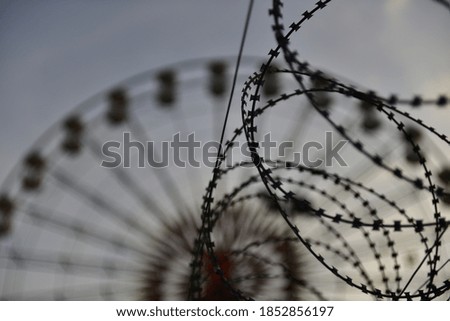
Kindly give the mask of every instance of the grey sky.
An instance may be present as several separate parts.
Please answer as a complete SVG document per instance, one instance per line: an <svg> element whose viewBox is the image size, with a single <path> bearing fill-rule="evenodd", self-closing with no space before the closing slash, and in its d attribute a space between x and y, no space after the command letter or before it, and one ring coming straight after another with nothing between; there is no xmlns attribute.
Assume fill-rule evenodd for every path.
<svg viewBox="0 0 450 321"><path fill-rule="evenodd" d="M125 78L142 71L189 58L232 55L237 53L248 1L222 1L200 0L191 1L113 0L0 0L0 181L46 128L60 119L83 100ZM383 93L390 94L392 89L406 95L422 92L427 96L450 93L450 13L432 2L419 0L364 1L336 0L321 15L311 20L294 39L299 51L312 63L344 76L368 87L373 87ZM253 14L245 54L265 56L274 43L267 11L271 1L257 0ZM286 1L286 24L317 1L304 0L298 10L298 1ZM447 125L445 119L435 121L438 127Z"/></svg>

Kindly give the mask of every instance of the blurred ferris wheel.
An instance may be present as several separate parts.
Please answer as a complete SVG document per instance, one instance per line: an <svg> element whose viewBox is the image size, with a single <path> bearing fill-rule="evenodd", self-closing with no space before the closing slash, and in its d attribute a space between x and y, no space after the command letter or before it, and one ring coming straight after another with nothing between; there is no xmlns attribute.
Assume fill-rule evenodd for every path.
<svg viewBox="0 0 450 321"><path fill-rule="evenodd" d="M233 82L235 57L191 60L136 75L89 99L44 133L7 178L0 189L0 298L4 300L175 300L194 299L217 300L248 299L271 300L420 299L449 299L449 205L450 165L447 136L416 116L431 113L446 118L448 100L446 94L437 97L381 95L297 60L287 41L316 13L325 8L329 1L320 1L289 28L281 25L282 10L275 1L272 10L277 47L269 51L269 58L243 57L236 78L236 89L224 139L219 150L220 135ZM258 148L270 132L271 142L292 142L292 148L282 153L264 153ZM193 154L183 151L176 155L170 148L177 139L187 143L190 137L200 144ZM344 163L330 160L326 152L346 140L340 155ZM311 142L317 143L305 160L305 147ZM182 166L173 159L196 160ZM120 162L108 167L114 156L120 156ZM206 159L205 146L211 151Z"/></svg>

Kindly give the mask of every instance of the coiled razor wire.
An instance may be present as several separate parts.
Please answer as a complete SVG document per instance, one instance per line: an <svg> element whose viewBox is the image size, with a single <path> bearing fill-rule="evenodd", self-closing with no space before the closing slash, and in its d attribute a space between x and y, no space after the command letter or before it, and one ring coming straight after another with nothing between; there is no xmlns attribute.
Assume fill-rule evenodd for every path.
<svg viewBox="0 0 450 321"><path fill-rule="evenodd" d="M282 18L282 1L274 0L269 13L273 18L274 23L272 27L278 46L269 51L269 59L261 67L243 86L241 101L243 127L237 130L239 134L244 131L254 165L258 171L260 180L264 185L271 201L302 245L329 271L352 287L380 299L410 299L432 300L448 292L450 285L448 275L443 268L447 264L448 260L440 267L442 241L447 231L449 222L439 211L439 199L446 199L450 196L444 188L436 185L432 178L432 174L418 144L407 130L404 122L398 120L396 115L406 116L410 120L438 137L448 145L447 137L394 106L399 100L394 96L388 99L378 96L374 91L364 92L328 77L318 70L312 70L307 62L298 60L299 53L290 49L290 37L301 29L301 25L326 8L331 1L318 1L312 9L303 13L299 21L291 24L286 33ZM301 202L290 188L285 186L282 178L274 176L266 161L258 152L259 144L255 136L257 129L256 120L266 109L258 107L266 75L282 71L270 67L282 52L289 69L285 72L290 72L300 87L295 94L305 95L313 108L360 153L377 168L391 173L397 179L408 183L418 190L425 191L431 196L434 221L425 222L410 218L403 209L398 208L395 201L388 201L408 223L397 220L387 223L377 215L377 209L369 209L372 221L365 220L348 211L344 203L336 204L349 215L346 220L342 214L329 215L321 208L315 208L307 203L302 206L325 225L324 217L337 227L327 227L336 233L343 224L359 230L365 238L378 264L377 270L381 274L385 289L376 288L373 278L364 271L360 271L365 282L360 283L344 273L339 266L334 266L318 251L312 247L312 242L304 237L293 220L291 211L287 211L281 202ZM386 165L382 156L368 152L362 142L348 134L345 127L333 120L328 110L319 104L316 95L321 91L316 88L307 88L304 77L317 78L324 84L322 92L334 92L360 100L370 108L377 111L395 125L410 145L423 171L426 183L419 177L410 177L404 174L402 168ZM214 232L213 216L223 214L212 209L214 190L224 172L221 168L222 159L226 158L227 147L222 155L219 155L219 160L204 198L201 228L193 264L193 271L191 281L193 288L192 299L201 297L201 287L200 282L202 251L205 246L216 271L237 299L252 299L229 282L215 254L215 245L210 235ZM390 239L391 232L398 232L405 229L413 229L420 239L418 245L424 246L423 258L403 285L400 285L401 278L398 272L400 268L397 259L398 254L394 242ZM397 286L393 288L389 286L383 263L371 236L382 231L395 263L394 267ZM352 192L350 185L355 185L379 196L384 200L385 196L359 182L324 171L322 177L336 179L335 183L348 182L345 189ZM428 267L426 282L415 291L410 291L410 285L425 262ZM444 107L448 101L444 95L437 99L426 101ZM411 100L405 101L413 106L420 106L424 101L419 95ZM267 105L274 106L281 100L288 100L291 96L282 94L278 100L270 100ZM434 233L432 242L422 234L425 229L433 229ZM303 168L285 162L281 166L288 170ZM300 185L314 191L315 187L300 181ZM322 190L323 194L337 202L339 201ZM360 198L360 192L354 192L353 198ZM363 200L363 207L369 207L368 200ZM343 236L336 234L338 239ZM357 260L355 267L360 265ZM231 146L232 141L225 146Z"/></svg>

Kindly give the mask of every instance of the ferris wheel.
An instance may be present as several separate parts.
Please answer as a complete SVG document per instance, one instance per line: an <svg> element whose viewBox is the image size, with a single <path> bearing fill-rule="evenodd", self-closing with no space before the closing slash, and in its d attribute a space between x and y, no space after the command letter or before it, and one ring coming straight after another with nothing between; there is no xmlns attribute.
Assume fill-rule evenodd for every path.
<svg viewBox="0 0 450 321"><path fill-rule="evenodd" d="M449 247L450 165L447 136L415 115L417 108L440 116L447 112L448 99L445 94L437 97L382 95L301 61L290 46L290 41L304 24L331 1L320 1L289 28L283 24L281 2L275 1L272 9L276 47L265 57L240 57L240 68L233 74L236 57L189 60L135 75L88 99L42 135L2 184L0 190L0 299L5 300L218 300L255 299L260 300L449 299ZM220 136L225 116L229 124Z"/></svg>

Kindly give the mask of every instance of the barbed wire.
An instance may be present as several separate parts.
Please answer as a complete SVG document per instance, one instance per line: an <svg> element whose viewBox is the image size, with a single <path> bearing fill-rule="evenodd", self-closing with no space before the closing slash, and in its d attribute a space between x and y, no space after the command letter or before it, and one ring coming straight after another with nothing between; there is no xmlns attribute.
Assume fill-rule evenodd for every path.
<svg viewBox="0 0 450 321"><path fill-rule="evenodd" d="M245 84L242 93L242 118L243 128L237 130L238 135L244 131L252 156L252 160L271 199L287 224L299 240L310 252L318 260L332 273L352 287L356 287L364 293L369 293L379 298L404 299L411 299L415 297L426 300L438 297L449 290L449 281L446 277L441 285L435 284L436 270L440 255L441 239L447 230L449 221L442 217L438 209L439 197L447 197L444 189L435 185L431 178L432 174L428 167L419 147L411 133L408 133L403 122L396 119L395 113L386 111L384 102L389 102L393 105L399 102L395 95L388 99L377 96L374 92L364 93L325 76L322 72L311 70L306 62L298 61L298 52L290 50L290 37L299 30L304 23L314 17L320 10L325 9L331 1L318 1L312 9L303 13L299 21L291 24L287 33L283 34L285 27L282 22L282 1L274 0L269 13L273 18L274 23L272 27L278 47L269 51L269 59L262 65L259 73L255 73ZM349 276L340 273L337 267L331 265L319 253L312 250L310 245L301 234L299 229L292 220L289 212L280 205L280 199L287 201L298 201L293 191L284 187L281 177L274 177L262 156L258 152L259 145L255 137L257 131L256 118L266 110L262 108L257 108L266 75L280 70L271 69L271 64L276 60L281 52L290 69L285 71L292 74L299 86L298 93L306 96L311 106L360 153L366 157L377 167L389 172L398 179L410 183L414 188L428 191L431 196L431 201L434 211L434 224L430 224L435 229L435 240L431 247L426 249L424 257L402 290L399 283L397 289L393 291L389 289L379 253L374 250L374 256L378 261L378 267L387 288L384 292L377 288L368 291L367 285L373 287L372 282L368 284L355 284ZM324 91L334 91L358 99L384 116L404 135L406 141L410 144L415 155L423 169L428 186L424 186L422 179L406 177L401 168L395 168L385 165L381 156L369 153L361 142L348 134L343 126L332 119L328 110L318 103L317 91L308 90L304 82L304 76L319 77L320 81L325 82ZM214 251L214 244L210 237L214 227L210 220L213 213L210 209L214 189L217 185L216 173L220 171L219 163L204 199L203 212L203 223L199 241L205 244L212 261L216 266L217 272L230 289L234 290L222 272ZM370 234L363 229L364 226L370 227L372 231L379 230L382 226L399 232L407 226L398 221L386 226L376 215L374 223L362 223L360 219L350 212L350 219L346 223L357 229L361 229L371 248L375 249ZM424 293L421 289L411 294L407 289L415 275L425 261L430 268L427 289ZM195 278L191 280L199 296L200 288L194 279L199 277L199 261L193 260ZM421 105L424 99L416 95L413 99L405 101L412 106L417 107ZM449 144L445 135L437 133L435 129L425 125L425 128ZM422 221L417 224L408 219L415 231L419 233L423 230ZM407 113L399 112L404 116L423 127L423 121L412 117ZM316 210L307 205L315 217L323 217L324 209ZM447 99L444 95L437 99L438 105L446 105ZM249 299L238 290L234 292L238 299ZM342 215L338 214L332 220L336 223L342 223ZM282 93L280 100L288 100L291 96ZM399 111L395 106L385 106L393 111ZM278 101L270 101L269 105L276 106ZM290 164L284 163L286 169L292 168ZM396 281L400 282L401 278L397 273ZM394 259L398 254L392 249ZM400 267L396 261L395 271ZM277 196L275 192L280 192L282 197ZM389 231L385 229L386 236L389 236ZM315 190L314 186L309 185L310 189ZM394 245L390 239L387 244ZM427 239L422 236L422 243ZM358 192L354 197L359 198ZM221 158L227 157L224 153ZM404 214L403 210L398 213Z"/></svg>

